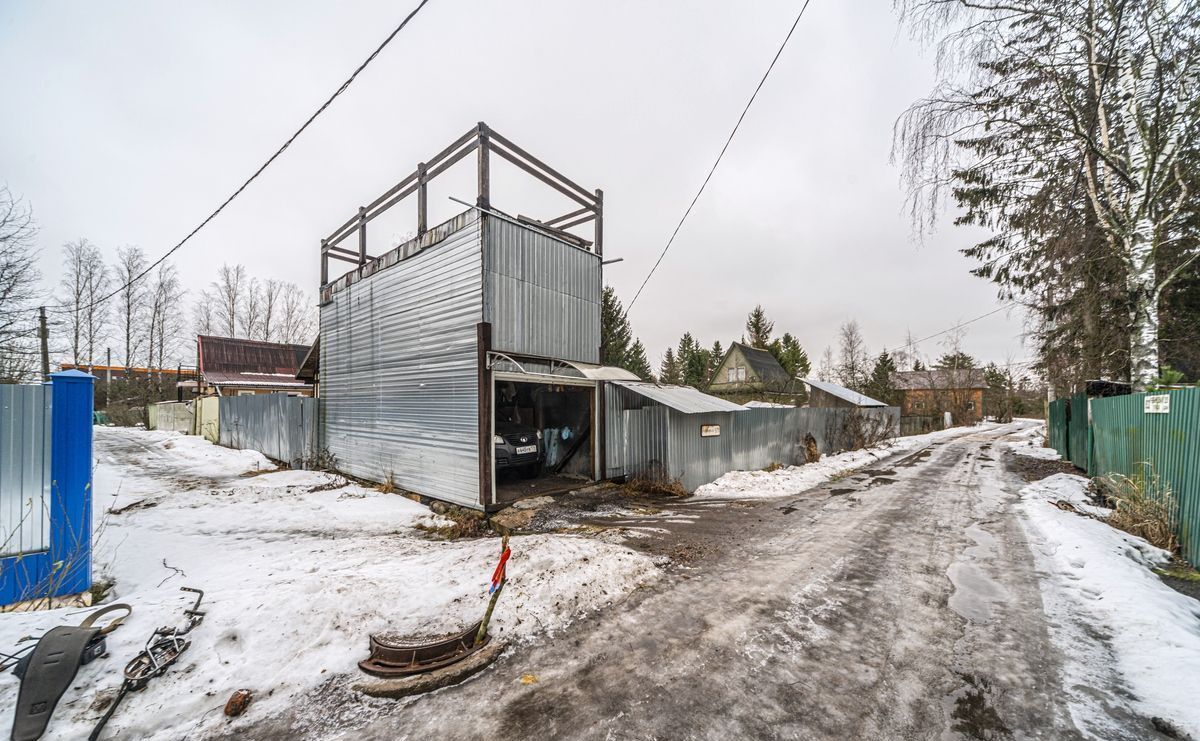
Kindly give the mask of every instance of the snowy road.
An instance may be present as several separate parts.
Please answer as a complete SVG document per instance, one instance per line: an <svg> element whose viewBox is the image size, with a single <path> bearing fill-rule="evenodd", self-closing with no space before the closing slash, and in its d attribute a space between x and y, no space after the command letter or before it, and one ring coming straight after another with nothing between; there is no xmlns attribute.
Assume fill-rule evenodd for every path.
<svg viewBox="0 0 1200 741"><path fill-rule="evenodd" d="M1065 629L1045 616L1034 561L1015 504L1023 482L1005 468L999 440L1029 425L1021 423L934 443L926 450L895 456L849 476L795 495L728 510L729 525L724 545L675 575L537 645L514 652L468 683L419 699L344 738L613 738L617 739L740 738L1162 738L1147 718L1136 714L1114 670L1093 666L1086 687L1065 680L1064 662L1048 632ZM264 739L284 730L273 722L257 729ZM1090 714L1070 710L1085 704L1100 711ZM1091 636L1103 648L1104 636Z"/></svg>

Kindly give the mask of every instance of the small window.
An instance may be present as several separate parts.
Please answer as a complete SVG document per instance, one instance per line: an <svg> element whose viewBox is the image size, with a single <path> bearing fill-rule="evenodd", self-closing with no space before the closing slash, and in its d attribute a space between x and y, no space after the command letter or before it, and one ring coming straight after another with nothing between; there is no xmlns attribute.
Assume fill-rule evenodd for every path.
<svg viewBox="0 0 1200 741"><path fill-rule="evenodd" d="M914 402L914 409L919 410L923 410L925 405L923 401L918 401Z"/></svg>
<svg viewBox="0 0 1200 741"><path fill-rule="evenodd" d="M975 403L972 399L966 402L966 409L969 411L974 411L976 407L975 408Z"/></svg>
<svg viewBox="0 0 1200 741"><path fill-rule="evenodd" d="M701 427L701 437L715 437L720 435L720 425L714 424L703 424Z"/></svg>
<svg viewBox="0 0 1200 741"><path fill-rule="evenodd" d="M743 366L738 366L736 369L737 381L742 382L746 381L746 368Z"/></svg>
<svg viewBox="0 0 1200 741"><path fill-rule="evenodd" d="M732 383L736 382L737 378L736 368L727 368L727 382Z"/></svg>
<svg viewBox="0 0 1200 741"><path fill-rule="evenodd" d="M237 391L237 396L248 396L255 395L255 391L251 390L242 389Z"/></svg>

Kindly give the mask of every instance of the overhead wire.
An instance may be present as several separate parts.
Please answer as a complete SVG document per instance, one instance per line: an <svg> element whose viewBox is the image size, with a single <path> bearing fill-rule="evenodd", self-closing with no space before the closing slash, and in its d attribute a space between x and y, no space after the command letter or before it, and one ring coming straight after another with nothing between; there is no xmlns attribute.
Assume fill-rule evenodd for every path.
<svg viewBox="0 0 1200 741"><path fill-rule="evenodd" d="M674 242L676 237L714 174L752 105L794 33L811 0L805 0L801 8L783 41L746 104L699 189L688 206L660 254L625 311L631 310Z"/></svg>
<svg viewBox="0 0 1200 741"><path fill-rule="evenodd" d="M70 313L76 311L83 311L102 304L146 276L187 243L202 229L215 218L231 203L279 157L355 80L358 76L392 41L427 4L431 0L421 0L350 75L300 126L276 151L272 154L228 197L210 214L177 243L142 271L115 290L83 307L66 310L47 310L57 313Z"/></svg>

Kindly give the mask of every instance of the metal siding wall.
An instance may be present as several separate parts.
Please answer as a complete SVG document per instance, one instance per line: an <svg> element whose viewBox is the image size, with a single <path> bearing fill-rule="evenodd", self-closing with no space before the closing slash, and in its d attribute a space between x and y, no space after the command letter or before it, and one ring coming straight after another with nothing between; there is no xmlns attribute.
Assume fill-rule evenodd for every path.
<svg viewBox="0 0 1200 741"><path fill-rule="evenodd" d="M599 364L601 283L601 257L496 217L486 217L486 248L484 252L485 287L484 317L492 324L492 345L497 351Z"/></svg>
<svg viewBox="0 0 1200 741"><path fill-rule="evenodd" d="M312 464L317 451L315 447L317 404L316 398L292 397L282 394L262 394L250 396L221 398L220 427L220 444L231 448L257 450L270 458L284 462L294 468L305 468Z"/></svg>
<svg viewBox="0 0 1200 741"><path fill-rule="evenodd" d="M655 462L661 463L666 473L691 491L733 470L759 470L772 464L797 465L804 463L804 436L812 433L823 455L841 452L839 434L846 419L854 410L826 408L769 408L730 412L687 414L661 405L629 389L609 384L605 390L607 460L606 477L634 476L652 470ZM894 435L899 430L900 410L896 407L858 410L860 414L886 420ZM721 436L702 439L699 428L704 424L721 424Z"/></svg>
<svg viewBox="0 0 1200 741"><path fill-rule="evenodd" d="M478 508L479 504L477 325L482 319L482 281L480 222L476 219L421 253L375 273L333 294L330 301L321 307L321 353L322 441L337 468L351 475L378 482L392 478L399 487L432 497Z"/></svg>
<svg viewBox="0 0 1200 741"><path fill-rule="evenodd" d="M52 393L50 385L26 385L0 384L0 557L47 550L49 546L51 491L51 437Z"/></svg>
<svg viewBox="0 0 1200 741"><path fill-rule="evenodd" d="M1178 531L1184 557L1195 566L1200 566L1200 388L1153 392L1170 394L1170 412L1166 414L1144 414L1144 400L1147 394L1137 394L1092 400L1092 476L1116 472L1133 477L1145 476L1148 465L1162 484L1169 486L1178 504Z"/></svg>

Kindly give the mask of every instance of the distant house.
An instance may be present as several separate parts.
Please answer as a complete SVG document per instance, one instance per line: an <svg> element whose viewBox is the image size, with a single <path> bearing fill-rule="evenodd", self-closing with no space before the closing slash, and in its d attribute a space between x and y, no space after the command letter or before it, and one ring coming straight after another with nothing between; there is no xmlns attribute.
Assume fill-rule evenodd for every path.
<svg viewBox="0 0 1200 741"><path fill-rule="evenodd" d="M709 393L724 394L735 394L749 392L775 391L780 392L787 391L794 381L769 351L736 342L730 347L717 369L708 387Z"/></svg>
<svg viewBox="0 0 1200 741"><path fill-rule="evenodd" d="M309 345L275 343L251 340L199 335L197 339L197 358L200 393L222 396L246 395L283 392L292 395L313 396L313 385L295 377L309 350Z"/></svg>
<svg viewBox="0 0 1200 741"><path fill-rule="evenodd" d="M941 426L941 419L948 411L954 425L970 425L982 421L984 392L988 387L983 369L935 369L915 371L898 371L891 374L891 382L900 397L902 424L905 417L930 418L930 426L936 428Z"/></svg>
<svg viewBox="0 0 1200 741"><path fill-rule="evenodd" d="M889 406L882 402L834 383L810 379L802 381L809 387L809 402L807 406L821 408L880 408Z"/></svg>

